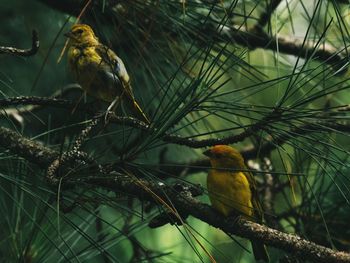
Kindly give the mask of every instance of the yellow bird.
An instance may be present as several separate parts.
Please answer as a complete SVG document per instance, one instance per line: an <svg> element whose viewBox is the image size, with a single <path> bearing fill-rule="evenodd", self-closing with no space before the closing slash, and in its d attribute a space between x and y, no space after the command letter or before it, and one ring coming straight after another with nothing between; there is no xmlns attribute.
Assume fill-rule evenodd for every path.
<svg viewBox="0 0 350 263"><path fill-rule="evenodd" d="M68 47L68 62L71 70L76 80L88 94L98 99L111 103L106 112L113 110L120 104L126 103L127 108L131 110L136 117L144 120L148 123L150 122L135 99L130 83L130 79L124 64L122 60L110 49L106 46L100 43L90 26L83 24L75 24L65 36L69 38Z"/></svg>
<svg viewBox="0 0 350 263"><path fill-rule="evenodd" d="M210 161L212 168L209 173L207 179L207 186L210 200L213 207L226 217L230 215L233 212L239 213L249 219L260 223L263 219L263 216L257 191L255 179L251 173L247 171L242 155L235 149L226 145L217 145L202 153L210 158ZM252 241L253 252L256 260L260 260L269 261L269 257L265 245L257 241Z"/></svg>

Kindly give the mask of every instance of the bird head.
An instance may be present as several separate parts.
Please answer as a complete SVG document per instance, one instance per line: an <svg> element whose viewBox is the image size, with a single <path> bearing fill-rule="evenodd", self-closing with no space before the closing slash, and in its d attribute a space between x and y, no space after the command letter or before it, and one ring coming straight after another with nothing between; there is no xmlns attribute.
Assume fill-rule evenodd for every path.
<svg viewBox="0 0 350 263"><path fill-rule="evenodd" d="M225 168L240 169L244 169L245 167L244 160L241 154L234 148L227 145L216 145L202 153L205 155L209 157L210 159L211 164L213 168Z"/></svg>
<svg viewBox="0 0 350 263"><path fill-rule="evenodd" d="M69 45L74 46L83 46L81 45L87 46L92 45L96 45L99 43L97 38L94 33L91 27L85 24L77 24L73 25L70 31L64 34L65 36L69 38Z"/></svg>

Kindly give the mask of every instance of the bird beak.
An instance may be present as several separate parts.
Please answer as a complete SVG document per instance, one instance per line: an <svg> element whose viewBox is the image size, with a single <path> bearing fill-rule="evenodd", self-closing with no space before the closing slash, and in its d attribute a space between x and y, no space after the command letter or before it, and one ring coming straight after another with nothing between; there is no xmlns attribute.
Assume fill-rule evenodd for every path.
<svg viewBox="0 0 350 263"><path fill-rule="evenodd" d="M71 33L73 32L66 32L68 33L64 33L64 36L68 38L74 38L73 34Z"/></svg>
<svg viewBox="0 0 350 263"><path fill-rule="evenodd" d="M213 156L212 155L211 150L209 149L205 151L204 150L203 154L209 157Z"/></svg>

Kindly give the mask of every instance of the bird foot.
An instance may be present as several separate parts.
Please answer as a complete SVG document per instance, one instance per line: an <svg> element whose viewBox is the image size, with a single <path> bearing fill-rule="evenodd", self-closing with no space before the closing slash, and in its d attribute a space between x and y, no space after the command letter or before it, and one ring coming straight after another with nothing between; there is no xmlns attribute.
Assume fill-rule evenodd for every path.
<svg viewBox="0 0 350 263"><path fill-rule="evenodd" d="M104 116L105 124L107 124L108 123L110 118L113 114L115 112L111 111L108 111L108 109L105 113L105 118Z"/></svg>

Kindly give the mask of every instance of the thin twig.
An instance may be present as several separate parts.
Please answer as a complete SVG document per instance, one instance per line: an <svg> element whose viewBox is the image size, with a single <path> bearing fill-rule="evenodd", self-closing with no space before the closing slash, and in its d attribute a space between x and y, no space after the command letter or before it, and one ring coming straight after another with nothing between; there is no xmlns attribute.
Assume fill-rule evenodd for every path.
<svg viewBox="0 0 350 263"><path fill-rule="evenodd" d="M101 117L97 118L93 118L87 126L87 127L82 130L80 134L75 141L71 150L63 153L56 159L50 164L47 170L47 177L50 183L56 184L58 180L57 171L64 165L78 166L89 164L95 164L94 160L88 156L88 154L80 150L84 142L88 137L93 128L98 124Z"/></svg>
<svg viewBox="0 0 350 263"><path fill-rule="evenodd" d="M285 143L289 140L308 133L316 132L329 131L350 132L350 127L348 124L344 124L320 120L316 122L291 128L290 130L280 135L264 138L265 142L258 148L252 146L248 147L242 151L242 155L247 159L255 159L258 155L262 156L267 155L272 151ZM279 118L282 112L274 109L270 114L266 116L261 120L250 126L244 131L240 133L221 138L216 138L199 140L183 137L173 134L164 134L160 139L165 142L187 146L193 148L199 148L211 146L219 144L233 144L244 140L252 135L256 134L262 130L266 130L268 125ZM0 106L4 106L24 104L26 105L31 104L45 105L69 109L75 108L77 104L68 100L52 98L32 97L16 97L14 98L0 99ZM115 114L110 114L110 122L116 124L120 124L128 126L150 132L155 132L157 130L144 122L131 117L116 116ZM340 112L349 111L350 106L346 105L332 110L331 112L321 112L314 116L314 117L318 116L320 118L324 115ZM79 105L79 109L84 110L90 114L94 114L90 107Z"/></svg>
<svg viewBox="0 0 350 263"><path fill-rule="evenodd" d="M75 105L76 104L65 99L51 98L47 97L27 96L21 96L19 97L13 97L2 99L0 99L0 107L6 107L14 105L42 105L47 106L62 107L67 108L74 107Z"/></svg>
<svg viewBox="0 0 350 263"><path fill-rule="evenodd" d="M21 49L13 47L1 46L0 47L0 54L9 54L13 55L22 56L26 57L31 56L36 54L39 48L40 44L37 31L33 29L32 34L32 47L29 49Z"/></svg>

